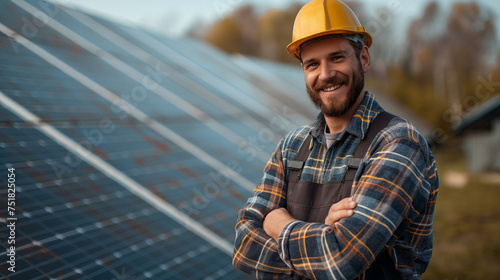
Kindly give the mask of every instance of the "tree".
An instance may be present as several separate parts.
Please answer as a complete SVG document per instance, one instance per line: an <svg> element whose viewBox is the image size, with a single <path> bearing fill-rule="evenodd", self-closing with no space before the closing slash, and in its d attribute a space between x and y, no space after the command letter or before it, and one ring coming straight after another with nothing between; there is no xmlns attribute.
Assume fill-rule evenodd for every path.
<svg viewBox="0 0 500 280"><path fill-rule="evenodd" d="M236 10L232 13L211 25L203 32L197 32L202 35L201 39L228 53L241 53L251 55L256 55L258 43L256 39L257 33L253 27L257 25L257 17L251 5L245 5Z"/></svg>
<svg viewBox="0 0 500 280"><path fill-rule="evenodd" d="M260 46L258 55L263 58L276 61L296 63L296 59L292 58L286 51L286 47L291 41L294 20L296 15L300 9L301 5L295 4L284 10L278 10L274 9L266 12L259 18L258 31L258 38Z"/></svg>
<svg viewBox="0 0 500 280"><path fill-rule="evenodd" d="M449 128L453 123L451 118L445 116L446 111L453 107L453 115L461 115L466 107L464 103L468 102L475 93L479 77L486 75L488 71L487 60L492 58L492 51L496 45L496 32L493 22L495 18L476 3L456 3L452 5L449 13L444 13L436 2L430 2L426 7L421 17L412 22L407 34L407 51L400 66L394 65L392 73L398 79L397 86L391 86L390 93L395 96L426 118L430 123L443 128ZM410 91L418 97L406 95ZM392 77L391 82L396 81Z"/></svg>

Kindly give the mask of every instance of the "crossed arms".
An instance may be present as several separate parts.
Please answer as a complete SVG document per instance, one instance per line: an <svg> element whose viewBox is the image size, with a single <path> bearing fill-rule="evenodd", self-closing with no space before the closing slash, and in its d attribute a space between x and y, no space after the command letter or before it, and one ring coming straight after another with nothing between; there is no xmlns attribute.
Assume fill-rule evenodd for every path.
<svg viewBox="0 0 500 280"><path fill-rule="evenodd" d="M351 206L341 205L334 206L325 223L308 223L296 220L287 214L286 209L286 187L282 158L283 140L278 146L264 171L264 177L261 184L254 189L254 195L249 200L246 207L240 211L236 228L236 235L233 266L259 279L298 279L299 275L315 279L352 279L367 269L380 252L402 235L417 234L412 228L417 219L421 224L418 234L425 235L432 231L432 226L425 226L432 217L433 201L437 191L433 189L436 172L434 162L424 150L420 140L409 137L394 137L386 136L377 138L368 156L361 165L362 174L353 187L352 198L356 203L353 214L347 213Z"/></svg>

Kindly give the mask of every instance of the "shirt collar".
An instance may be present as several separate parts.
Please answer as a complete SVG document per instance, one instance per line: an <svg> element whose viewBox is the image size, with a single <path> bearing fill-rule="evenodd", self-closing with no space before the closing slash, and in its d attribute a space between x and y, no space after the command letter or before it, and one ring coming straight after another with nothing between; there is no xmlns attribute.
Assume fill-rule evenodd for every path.
<svg viewBox="0 0 500 280"><path fill-rule="evenodd" d="M372 120L383 110L376 100L372 93L365 91L365 95L362 101L358 107L351 120L342 133L343 134L346 132L353 135L357 137L363 138ZM311 135L319 140L324 134L326 123L323 113L319 113L315 120L311 125Z"/></svg>

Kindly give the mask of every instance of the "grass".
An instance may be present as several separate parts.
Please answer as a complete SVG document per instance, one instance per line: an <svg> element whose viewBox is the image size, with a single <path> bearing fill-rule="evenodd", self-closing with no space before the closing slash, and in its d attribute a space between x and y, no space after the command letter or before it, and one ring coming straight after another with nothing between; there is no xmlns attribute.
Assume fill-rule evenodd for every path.
<svg viewBox="0 0 500 280"><path fill-rule="evenodd" d="M434 247L432 259L427 270L422 276L422 280L439 279L459 280L464 279L500 279L500 182L486 182L481 174L467 174L465 160L456 146L452 144L434 152L437 161L440 178L440 189L435 210L434 223ZM444 178L448 172L465 173L468 179L467 183L461 188L452 187Z"/></svg>

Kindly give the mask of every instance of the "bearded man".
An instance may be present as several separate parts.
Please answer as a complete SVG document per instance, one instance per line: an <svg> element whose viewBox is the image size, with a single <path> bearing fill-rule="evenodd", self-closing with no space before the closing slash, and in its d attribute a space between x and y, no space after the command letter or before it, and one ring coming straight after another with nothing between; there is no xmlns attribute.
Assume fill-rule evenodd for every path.
<svg viewBox="0 0 500 280"><path fill-rule="evenodd" d="M439 185L435 160L424 138L412 124L401 118L387 113L376 101L374 95L364 89L364 74L370 70L369 48L373 40L360 24L355 14L340 0L314 0L305 5L299 12L295 21L292 42L287 48L289 53L300 61L304 72L307 91L312 101L321 111L315 121L288 133L279 143L265 168L262 182L254 189L254 193L238 216L233 262L235 267L259 279L419 279L429 263L432 251L432 229L433 213Z"/></svg>

